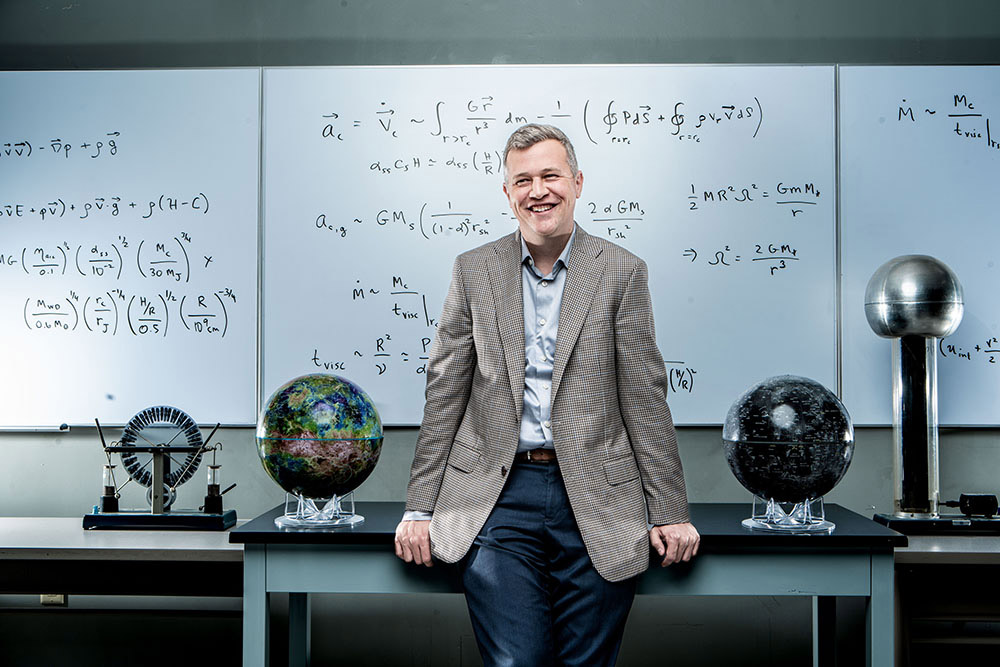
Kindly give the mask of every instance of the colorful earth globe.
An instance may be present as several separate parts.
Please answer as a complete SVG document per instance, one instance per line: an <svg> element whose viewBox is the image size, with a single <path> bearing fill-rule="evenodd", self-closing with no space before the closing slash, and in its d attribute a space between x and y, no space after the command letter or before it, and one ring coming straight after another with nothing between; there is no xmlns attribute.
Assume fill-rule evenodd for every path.
<svg viewBox="0 0 1000 667"><path fill-rule="evenodd" d="M323 499L346 494L357 488L373 471L379 458L383 437L382 423L372 400L359 386L344 378L330 374L311 374L294 379L277 389L268 400L259 417L256 436L259 456L267 473L287 492L310 499Z"/></svg>

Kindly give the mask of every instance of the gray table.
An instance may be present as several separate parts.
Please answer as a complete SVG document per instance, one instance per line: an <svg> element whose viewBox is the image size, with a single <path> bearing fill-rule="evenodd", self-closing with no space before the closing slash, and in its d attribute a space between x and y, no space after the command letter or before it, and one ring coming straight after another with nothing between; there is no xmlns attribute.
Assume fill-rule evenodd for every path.
<svg viewBox="0 0 1000 667"><path fill-rule="evenodd" d="M957 532L948 535L932 536L909 536L909 545L895 551L897 608L897 664L903 667L913 664L996 664L1000 634L996 629L1000 624L1000 585L995 574L1000 563L1000 535L964 535Z"/></svg>
<svg viewBox="0 0 1000 667"><path fill-rule="evenodd" d="M814 665L825 665L830 654L823 646L832 639L833 602L838 596L861 597L866 599L868 665L892 666L894 647L893 588L893 549L906 545L906 537L835 505L827 505L827 517L838 525L832 535L783 535L752 533L739 524L748 514L750 504L693 504L692 519L702 535L701 553L693 562L668 568L653 568L640 579L638 593L656 595L765 596L805 596L813 598ZM396 502L358 503L358 512L367 518L363 525L353 529L310 531L280 531L272 524L283 505L230 532L231 541L244 544L244 600L243 667L268 664L268 609L270 593L289 593L290 665L297 667L309 663L309 593L461 593L457 567L440 566L429 569L405 564L395 557L391 539L404 507Z"/></svg>
<svg viewBox="0 0 1000 667"><path fill-rule="evenodd" d="M43 592L98 595L238 596L242 594L242 546L229 541L227 531L128 531L84 530L80 518L0 518L0 594L31 594ZM123 561L142 566L133 568L123 568Z"/></svg>

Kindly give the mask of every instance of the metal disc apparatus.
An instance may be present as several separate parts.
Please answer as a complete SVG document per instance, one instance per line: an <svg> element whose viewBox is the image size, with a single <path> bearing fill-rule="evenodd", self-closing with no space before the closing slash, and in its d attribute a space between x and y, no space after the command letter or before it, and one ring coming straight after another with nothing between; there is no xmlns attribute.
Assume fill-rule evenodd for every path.
<svg viewBox="0 0 1000 667"><path fill-rule="evenodd" d="M236 510L223 510L222 495L233 488L235 484L220 492L219 478L220 466L215 463L215 454L221 446L208 444L218 429L218 423L204 442L196 422L182 410L168 406L155 406L144 409L132 417L124 427L120 441L108 446L99 422L95 420L107 460L103 472L103 489L99 504L94 506L94 511L84 516L83 528L130 529L177 529L222 530L234 525L236 520ZM208 471L208 483L204 504L197 510L177 510L173 508L179 486L193 477L204 455L211 452L213 459ZM132 481L147 488L146 499L149 510L120 510L119 503L121 489ZM129 478L119 486L116 482L112 454L118 454Z"/></svg>

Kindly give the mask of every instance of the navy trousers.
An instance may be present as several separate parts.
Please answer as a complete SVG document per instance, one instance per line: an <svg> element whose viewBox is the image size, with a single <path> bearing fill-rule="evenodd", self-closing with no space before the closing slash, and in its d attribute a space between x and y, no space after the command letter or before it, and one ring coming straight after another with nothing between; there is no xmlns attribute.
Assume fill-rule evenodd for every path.
<svg viewBox="0 0 1000 667"><path fill-rule="evenodd" d="M514 463L497 504L463 562L463 582L476 639L486 667L536 667L554 665L597 667L615 663L625 624L635 594L636 578L612 584L596 572L586 552L556 463Z"/></svg>

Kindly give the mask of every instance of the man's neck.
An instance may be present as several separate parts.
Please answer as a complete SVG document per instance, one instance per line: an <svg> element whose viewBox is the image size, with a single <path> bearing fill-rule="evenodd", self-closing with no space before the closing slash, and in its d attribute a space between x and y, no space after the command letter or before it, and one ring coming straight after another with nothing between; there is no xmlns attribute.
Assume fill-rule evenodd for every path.
<svg viewBox="0 0 1000 667"><path fill-rule="evenodd" d="M532 258L532 261L535 267L541 275L546 276L551 272L556 262L563 251L572 234L564 236L542 239L542 243L538 245L532 243L525 237L525 243Z"/></svg>

